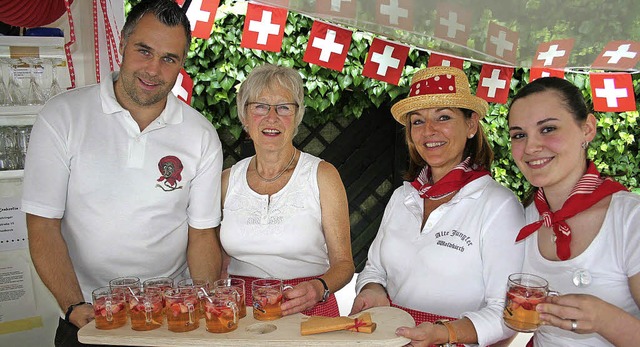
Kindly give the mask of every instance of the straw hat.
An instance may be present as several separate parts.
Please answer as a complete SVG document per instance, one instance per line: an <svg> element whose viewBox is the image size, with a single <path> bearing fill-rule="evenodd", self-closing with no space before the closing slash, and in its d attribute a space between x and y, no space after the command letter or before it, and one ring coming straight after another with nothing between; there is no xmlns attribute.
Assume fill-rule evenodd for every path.
<svg viewBox="0 0 640 347"><path fill-rule="evenodd" d="M438 66L419 70L412 78L409 96L393 105L391 111L394 118L400 123L406 125L406 114L420 109L450 107L468 109L478 113L481 118L485 116L488 110L488 103L483 99L471 94L468 79L465 73L461 70L456 68L443 66Z"/></svg>

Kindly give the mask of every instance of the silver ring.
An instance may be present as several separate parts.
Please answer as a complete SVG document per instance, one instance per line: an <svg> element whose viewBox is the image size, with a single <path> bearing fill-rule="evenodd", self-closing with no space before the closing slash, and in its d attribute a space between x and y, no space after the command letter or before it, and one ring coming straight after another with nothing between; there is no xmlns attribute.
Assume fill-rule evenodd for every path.
<svg viewBox="0 0 640 347"><path fill-rule="evenodd" d="M575 332L577 330L578 326L577 321L574 319L569 320L571 321L571 329L569 329L573 332Z"/></svg>

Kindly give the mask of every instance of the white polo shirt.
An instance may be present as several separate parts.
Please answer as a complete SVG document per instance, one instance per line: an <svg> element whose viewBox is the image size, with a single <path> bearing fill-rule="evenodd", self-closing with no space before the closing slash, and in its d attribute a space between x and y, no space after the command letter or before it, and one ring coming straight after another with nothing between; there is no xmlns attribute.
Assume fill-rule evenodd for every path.
<svg viewBox="0 0 640 347"><path fill-rule="evenodd" d="M524 215L522 206L513 193L487 175L467 184L448 202L440 206L431 213L421 230L424 201L408 181L396 189L387 205L378 233L369 250L366 266L357 278L356 291L360 291L364 285L371 282L383 285L394 303L412 309L455 318L467 317L472 321L477 332L479 346L486 346L515 334L504 325L502 318L507 280L510 273L521 272L524 253L524 245L515 243L516 235L524 224Z"/></svg>
<svg viewBox="0 0 640 347"><path fill-rule="evenodd" d="M188 225L201 229L215 227L220 223L220 177L223 158L220 141L211 123L195 110L169 93L165 110L142 133L128 111L118 104L113 90L114 80L108 79L99 84L70 91L49 101L43 108L33 127L26 159L22 208L24 212L48 218L62 218L62 231L86 302L91 299L91 291L116 277L132 275L144 279L157 276L179 276L186 268L186 250L188 238Z"/></svg>

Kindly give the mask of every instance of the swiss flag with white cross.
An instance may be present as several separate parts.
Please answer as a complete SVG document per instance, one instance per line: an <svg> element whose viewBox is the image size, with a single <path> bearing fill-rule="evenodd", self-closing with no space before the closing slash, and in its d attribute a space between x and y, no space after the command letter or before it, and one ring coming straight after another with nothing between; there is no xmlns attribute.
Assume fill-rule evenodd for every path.
<svg viewBox="0 0 640 347"><path fill-rule="evenodd" d="M184 102L189 105L191 104L193 85L193 81L186 71L182 68L171 91L176 97Z"/></svg>
<svg viewBox="0 0 640 347"><path fill-rule="evenodd" d="M410 47L377 38L373 38L364 66L363 71L364 76L372 78L396 85L398 85L409 51Z"/></svg>
<svg viewBox="0 0 640 347"><path fill-rule="evenodd" d="M538 46L537 51L532 62L532 67L555 68L563 68L567 65L574 43L574 39L564 39L562 40L555 40L550 42L542 43Z"/></svg>
<svg viewBox="0 0 640 347"><path fill-rule="evenodd" d="M413 0L376 0L376 14L377 24L395 27L408 30L413 30Z"/></svg>
<svg viewBox="0 0 640 347"><path fill-rule="evenodd" d="M244 25L244 29L241 42L241 47L276 52L280 52L282 45L284 34L284 29L286 24L288 11L286 9L267 6L253 3L248 3Z"/></svg>
<svg viewBox="0 0 640 347"><path fill-rule="evenodd" d="M631 75L626 73L590 73L590 82L592 95L592 99L595 111L604 112L623 112L636 110L636 104L633 85Z"/></svg>
<svg viewBox="0 0 640 347"><path fill-rule="evenodd" d="M438 3L435 24L435 37L447 41L460 44L464 47L467 47L467 42L472 30L472 14L460 6L454 5L446 2Z"/></svg>
<svg viewBox="0 0 640 347"><path fill-rule="evenodd" d="M630 41L610 41L604 48L600 54L595 60L591 67L593 68L606 69L617 69L622 70L633 69L640 59L640 42Z"/></svg>
<svg viewBox="0 0 640 347"><path fill-rule="evenodd" d="M355 18L356 14L356 0L323 0L319 1L315 1L316 5L316 12L333 16L333 17L348 18Z"/></svg>
<svg viewBox="0 0 640 347"><path fill-rule="evenodd" d="M441 66L454 67L463 70L464 61L458 57L443 55L435 53L431 53L429 56L428 67Z"/></svg>
<svg viewBox="0 0 640 347"><path fill-rule="evenodd" d="M482 98L488 102L499 103L503 104L507 102L510 88L510 82L515 68L510 67L500 66L488 64L483 64L476 91L476 96Z"/></svg>
<svg viewBox="0 0 640 347"><path fill-rule="evenodd" d="M303 61L321 66L338 71L342 71L344 66L351 41L352 31L333 25L324 22L314 21L311 30L305 53L303 57Z"/></svg>
<svg viewBox="0 0 640 347"><path fill-rule="evenodd" d="M485 52L490 55L498 58L508 63L515 64L519 38L518 33L507 28L499 25L493 22L490 22L487 30L487 38Z"/></svg>
<svg viewBox="0 0 640 347"><path fill-rule="evenodd" d="M553 77L564 78L565 75L564 70L559 69L537 68L530 68L529 82L535 81L533 80L543 77Z"/></svg>
<svg viewBox="0 0 640 347"><path fill-rule="evenodd" d="M193 37L207 39L210 37L216 14L219 4L219 0L192 0L186 12L186 14L189 20ZM176 0L177 4L182 7L185 3L186 0Z"/></svg>

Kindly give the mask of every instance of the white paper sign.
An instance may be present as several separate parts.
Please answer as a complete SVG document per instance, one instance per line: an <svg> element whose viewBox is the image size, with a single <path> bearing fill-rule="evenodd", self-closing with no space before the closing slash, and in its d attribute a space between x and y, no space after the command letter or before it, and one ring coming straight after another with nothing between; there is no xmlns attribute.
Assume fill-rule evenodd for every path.
<svg viewBox="0 0 640 347"><path fill-rule="evenodd" d="M4 198L0 198L0 251L4 251L27 248L28 244L26 224L25 216L24 212L20 211L20 204L21 202L19 197L6 197Z"/></svg>
<svg viewBox="0 0 640 347"><path fill-rule="evenodd" d="M3 257L0 267L0 323L10 321L36 316L35 300L29 264L21 257Z"/></svg>

